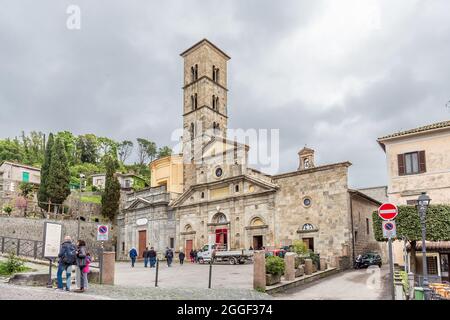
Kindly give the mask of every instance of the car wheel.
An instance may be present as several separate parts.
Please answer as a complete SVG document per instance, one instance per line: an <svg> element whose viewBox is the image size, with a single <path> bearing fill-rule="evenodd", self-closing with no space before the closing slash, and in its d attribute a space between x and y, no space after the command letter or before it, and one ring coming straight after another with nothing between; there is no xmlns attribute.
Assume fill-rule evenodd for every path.
<svg viewBox="0 0 450 320"><path fill-rule="evenodd" d="M237 262L236 258L233 257L229 259L229 264L233 265L237 264Z"/></svg>
<svg viewBox="0 0 450 320"><path fill-rule="evenodd" d="M204 263L204 259L203 258L199 258L198 261L201 265L202 264Z"/></svg>
<svg viewBox="0 0 450 320"><path fill-rule="evenodd" d="M382 267L382 263L380 263L378 265L380 269Z"/></svg>

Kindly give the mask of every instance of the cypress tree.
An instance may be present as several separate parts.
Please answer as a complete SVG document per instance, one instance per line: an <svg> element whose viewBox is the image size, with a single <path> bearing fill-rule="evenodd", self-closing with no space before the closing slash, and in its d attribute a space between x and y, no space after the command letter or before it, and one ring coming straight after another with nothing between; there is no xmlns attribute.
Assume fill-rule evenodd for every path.
<svg viewBox="0 0 450 320"><path fill-rule="evenodd" d="M44 161L41 169L40 184L38 194L39 207L45 210L48 210L48 204L49 196L47 192L48 184L49 171L51 162L51 156L52 150L54 143L54 138L52 133L50 132L45 151Z"/></svg>
<svg viewBox="0 0 450 320"><path fill-rule="evenodd" d="M120 193L120 185L117 178L115 174L117 166L117 161L109 156L105 159L107 172L106 174L105 189L102 195L102 208L101 212L104 217L109 217L110 221L114 221L119 209Z"/></svg>
<svg viewBox="0 0 450 320"><path fill-rule="evenodd" d="M51 155L51 160L50 164L48 181L47 192L52 203L58 204L62 205L70 193L70 172L68 162L64 144L62 140L56 137L52 150Z"/></svg>

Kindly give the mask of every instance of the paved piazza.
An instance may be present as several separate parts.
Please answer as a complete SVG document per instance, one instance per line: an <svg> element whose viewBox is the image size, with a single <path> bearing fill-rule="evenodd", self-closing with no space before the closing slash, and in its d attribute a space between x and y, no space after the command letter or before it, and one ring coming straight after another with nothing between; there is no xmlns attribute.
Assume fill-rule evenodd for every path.
<svg viewBox="0 0 450 320"><path fill-rule="evenodd" d="M201 289L208 288L209 265L186 263L182 266L178 263L174 263L169 269L165 261L160 262L158 286L162 288L197 288ZM212 288L253 289L253 264L247 263L243 265L214 264L212 274ZM115 284L121 286L148 287L154 287L156 268L145 268L143 262L136 262L135 268L131 268L131 263L125 262L117 262L115 273Z"/></svg>

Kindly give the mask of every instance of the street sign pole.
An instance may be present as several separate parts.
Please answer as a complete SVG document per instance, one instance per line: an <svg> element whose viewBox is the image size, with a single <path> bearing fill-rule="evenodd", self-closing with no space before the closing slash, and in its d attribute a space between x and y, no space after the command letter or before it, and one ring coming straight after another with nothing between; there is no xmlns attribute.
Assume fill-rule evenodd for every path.
<svg viewBox="0 0 450 320"><path fill-rule="evenodd" d="M394 271L393 256L392 243L392 239L393 238L389 237L388 244L389 255L390 271L390 284L391 290L392 300L395 300L395 296L394 277Z"/></svg>

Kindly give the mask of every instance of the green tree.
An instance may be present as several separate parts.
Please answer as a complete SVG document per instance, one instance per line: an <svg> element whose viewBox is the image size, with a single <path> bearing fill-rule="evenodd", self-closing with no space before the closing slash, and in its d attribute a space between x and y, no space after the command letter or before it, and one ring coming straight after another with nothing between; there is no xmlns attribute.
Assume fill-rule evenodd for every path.
<svg viewBox="0 0 450 320"><path fill-rule="evenodd" d="M77 155L81 163L89 163L96 164L99 158L100 158L98 150L99 145L97 137L93 134L87 134L78 136L76 145L77 149Z"/></svg>
<svg viewBox="0 0 450 320"><path fill-rule="evenodd" d="M172 154L172 150L171 148L167 146L163 146L158 149L158 153L157 157L160 158L162 158L168 156Z"/></svg>
<svg viewBox="0 0 450 320"><path fill-rule="evenodd" d="M64 145L62 139L56 139L53 146L51 156L48 181L47 192L52 203L56 204L61 205L61 209L63 203L66 199L70 193L70 172Z"/></svg>
<svg viewBox="0 0 450 320"><path fill-rule="evenodd" d="M52 151L54 144L54 137L52 133L50 133L47 143L45 152L44 161L41 170L41 182L39 187L38 196L38 203L41 208L45 210L48 210L49 195L47 190L49 181L49 175L51 160Z"/></svg>
<svg viewBox="0 0 450 320"><path fill-rule="evenodd" d="M105 162L106 162L106 176L105 189L102 195L101 203L102 207L101 211L103 216L108 218L112 221L114 221L119 209L120 193L120 185L117 178L115 174L118 164L116 160L111 157L108 157Z"/></svg>
<svg viewBox="0 0 450 320"><path fill-rule="evenodd" d="M141 138L137 138L138 146L138 157L139 165L145 165L148 161L152 162L155 158L157 154L157 147L155 143L151 141Z"/></svg>
<svg viewBox="0 0 450 320"><path fill-rule="evenodd" d="M125 163L131 154L133 149L133 142L128 140L125 140L118 144L118 153L119 159L121 163Z"/></svg>
<svg viewBox="0 0 450 320"><path fill-rule="evenodd" d="M65 149L69 164L72 166L78 164L80 161L77 156L77 139L71 132L67 131L61 131L63 132L58 132L56 136L59 139L61 139L65 147Z"/></svg>
<svg viewBox="0 0 450 320"><path fill-rule="evenodd" d="M415 273L415 253L416 242L422 239L420 218L416 206L398 206L398 214L395 220L398 239L406 238L409 242L411 246L411 270ZM450 206L446 205L432 205L428 207L426 219L427 232L426 236L426 240L431 241L450 241ZM376 241L387 241L387 239L383 237L382 226L382 219L379 217L377 212L373 212L373 229Z"/></svg>
<svg viewBox="0 0 450 320"><path fill-rule="evenodd" d="M24 158L24 153L23 148L18 139L11 140L10 138L4 140L0 140L0 162L2 161L6 161L23 162Z"/></svg>

